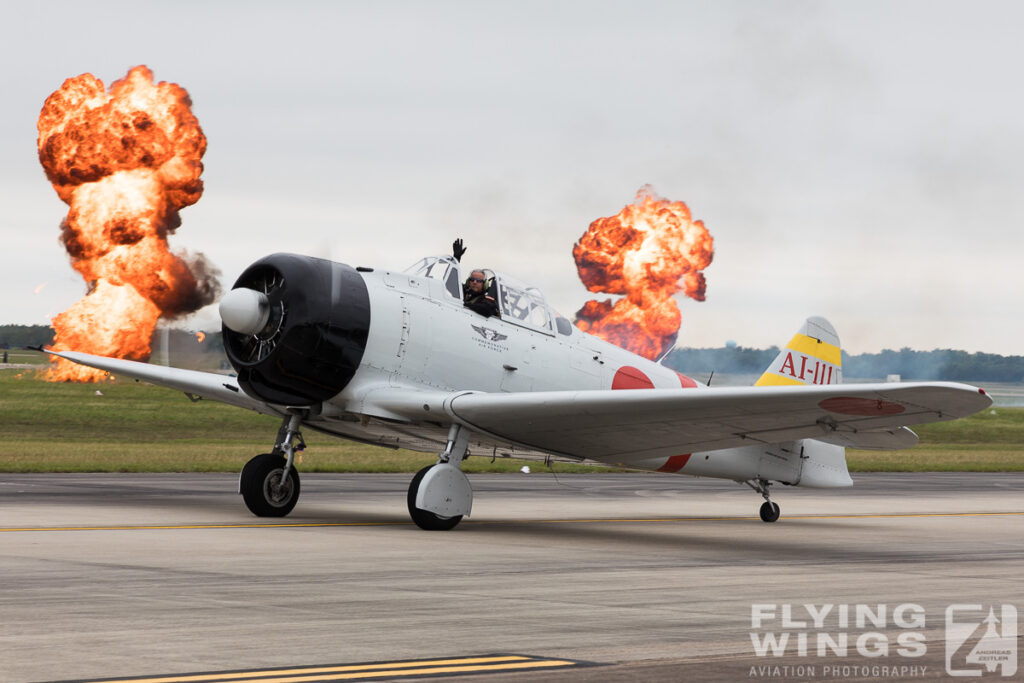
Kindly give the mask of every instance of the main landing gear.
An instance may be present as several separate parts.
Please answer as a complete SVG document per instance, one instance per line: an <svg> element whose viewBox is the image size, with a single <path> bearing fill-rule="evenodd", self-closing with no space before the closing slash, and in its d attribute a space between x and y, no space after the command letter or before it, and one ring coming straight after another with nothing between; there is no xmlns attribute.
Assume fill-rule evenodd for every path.
<svg viewBox="0 0 1024 683"><path fill-rule="evenodd" d="M765 501L760 508L759 513L763 522L770 523L777 521L780 516L780 508L778 504L771 501L770 498L769 488L771 484L768 480L760 479L747 481L745 483L764 497Z"/></svg>
<svg viewBox="0 0 1024 683"><path fill-rule="evenodd" d="M455 527L463 517L470 515L472 504L472 489L466 476L460 468L468 447L468 432L459 425L453 424L449 431L446 448L439 456L438 462L419 471L412 480L408 489L407 504L411 518L418 527L425 530L449 530Z"/></svg>
<svg viewBox="0 0 1024 683"><path fill-rule="evenodd" d="M293 414L284 418L273 452L255 456L243 467L239 482L239 490L248 508L254 515L262 517L285 517L295 506L300 494L300 482L298 473L294 466L294 454L306 447L299 431L302 415Z"/></svg>

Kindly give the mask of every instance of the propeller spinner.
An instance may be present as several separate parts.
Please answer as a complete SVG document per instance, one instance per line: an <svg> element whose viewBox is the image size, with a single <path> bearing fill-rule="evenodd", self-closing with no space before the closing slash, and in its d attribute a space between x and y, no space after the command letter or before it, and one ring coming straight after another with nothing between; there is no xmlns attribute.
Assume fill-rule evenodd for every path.
<svg viewBox="0 0 1024 683"><path fill-rule="evenodd" d="M238 333L248 335L255 335L267 325L270 314L270 304L267 294L243 287L230 290L222 299L219 306L220 315L225 326Z"/></svg>

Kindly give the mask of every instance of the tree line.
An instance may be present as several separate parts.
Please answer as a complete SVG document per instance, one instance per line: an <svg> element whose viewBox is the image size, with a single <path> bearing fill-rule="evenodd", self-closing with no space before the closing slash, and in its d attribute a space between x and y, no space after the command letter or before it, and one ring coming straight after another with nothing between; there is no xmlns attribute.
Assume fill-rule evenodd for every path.
<svg viewBox="0 0 1024 683"><path fill-rule="evenodd" d="M1010 356L945 349L919 351L905 347L898 350L887 349L877 353L852 355L843 351L842 356L843 376L847 378L885 378L890 375L899 375L902 380L1024 382L1024 356ZM672 351L663 364L702 380L712 372L731 374L761 374L780 352L778 347L759 349L735 346L716 348L678 348Z"/></svg>
<svg viewBox="0 0 1024 683"><path fill-rule="evenodd" d="M49 346L53 342L55 333L52 327L45 325L0 325L0 349L15 349L42 346ZM194 344L195 332L186 330L169 329L168 343L173 347ZM223 351L223 345L220 330L206 335L204 350L210 351L214 350Z"/></svg>
<svg viewBox="0 0 1024 683"><path fill-rule="evenodd" d="M944 349L920 351L905 347L898 350L884 350L878 353L853 355L843 352L842 357L844 378L884 378L890 375L899 375L904 380L922 380L1020 382L1024 381L1024 356L1009 356ZM704 380L711 372L731 374L760 374L780 352L778 347L759 349L740 346L728 346L717 348L675 348L663 363L674 369ZM53 342L54 330L47 325L0 325L0 348L8 349L47 345ZM218 333L213 333L207 347L222 348ZM190 336L189 332L174 330L172 336Z"/></svg>
<svg viewBox="0 0 1024 683"><path fill-rule="evenodd" d="M52 343L54 336L54 331L52 327L44 325L0 325L0 349L15 349L33 346L45 346Z"/></svg>

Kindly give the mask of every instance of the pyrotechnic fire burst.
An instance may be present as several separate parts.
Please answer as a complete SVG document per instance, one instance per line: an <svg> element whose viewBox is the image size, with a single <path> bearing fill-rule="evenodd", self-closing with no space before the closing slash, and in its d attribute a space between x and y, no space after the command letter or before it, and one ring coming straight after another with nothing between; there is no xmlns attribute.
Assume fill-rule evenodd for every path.
<svg viewBox="0 0 1024 683"><path fill-rule="evenodd" d="M681 313L673 296L680 292L693 299L703 302L706 284L703 271L713 259L713 239L701 221L694 221L686 204L659 198L650 186L644 186L638 191L635 201L614 216L596 219L574 247L573 254L581 280L589 291L624 295L618 302L590 300L576 313L576 325L581 329L649 359L657 359L672 348L681 325Z"/></svg>
<svg viewBox="0 0 1024 683"><path fill-rule="evenodd" d="M203 191L201 158L206 150L206 138L190 109L191 101L185 89L167 82L154 83L150 69L137 65L106 91L101 80L88 73L69 79L46 100L38 120L38 157L57 194L71 207L61 226L61 238L73 266L88 283L87 296L53 319L56 335L53 347L58 350L76 350L109 356L144 360L150 355L150 340L158 318L172 318L190 313L214 301L219 293L218 273L201 254L171 254L166 238L181 225L179 210L198 201ZM58 359L46 375L49 380L94 381L103 377L103 372Z"/></svg>

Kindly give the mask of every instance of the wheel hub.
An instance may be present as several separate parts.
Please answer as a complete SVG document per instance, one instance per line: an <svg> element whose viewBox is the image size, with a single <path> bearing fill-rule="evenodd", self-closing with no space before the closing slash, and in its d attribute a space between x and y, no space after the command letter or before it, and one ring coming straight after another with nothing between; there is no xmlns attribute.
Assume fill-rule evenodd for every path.
<svg viewBox="0 0 1024 683"><path fill-rule="evenodd" d="M294 492L294 485L290 477L282 482L283 469L278 469L269 473L264 482L264 491L266 500L272 505L276 507L282 507L289 502Z"/></svg>

